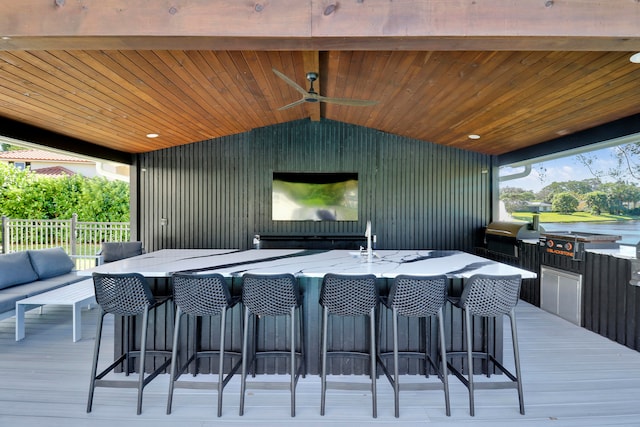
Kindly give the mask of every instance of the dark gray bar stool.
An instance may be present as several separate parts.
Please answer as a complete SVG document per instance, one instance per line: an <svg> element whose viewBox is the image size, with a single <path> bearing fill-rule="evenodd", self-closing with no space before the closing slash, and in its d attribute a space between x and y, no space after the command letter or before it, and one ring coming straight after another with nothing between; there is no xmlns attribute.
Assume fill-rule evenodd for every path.
<svg viewBox="0 0 640 427"><path fill-rule="evenodd" d="M137 414L141 414L143 391L145 386L168 367L171 361L169 351L151 350L146 350L149 311L156 308L170 300L171 296L154 297L144 276L136 273L126 274L107 274L93 273L96 300L101 310L97 325L91 378L87 408L87 412L91 412L95 387L105 387L138 388ZM108 313L125 317L124 328L124 352L108 367L97 375L97 369L104 316ZM139 362L139 373L137 381L125 380L108 380L102 379L124 361L124 369L128 376L131 365L131 358L137 358ZM140 350L131 350L130 345L130 330L133 319L142 314ZM147 356L160 357L166 358L165 362L148 375L145 375L145 364Z"/></svg>
<svg viewBox="0 0 640 427"><path fill-rule="evenodd" d="M376 391L377 363L378 359L376 348L376 310L379 300L375 282L377 278L373 275L340 275L331 273L324 276L320 296L320 303L323 308L322 326L321 363L321 415L325 415L325 401L327 388L363 390L370 390L372 394L372 417L377 418L377 395ZM329 350L328 324L330 315L335 316L369 316L369 352L364 352L353 349ZM335 357L366 358L370 361L369 374L371 381L370 385L342 382L330 382L326 381L327 371L327 357ZM339 337L332 335L331 339L334 344L338 341Z"/></svg>
<svg viewBox="0 0 640 427"><path fill-rule="evenodd" d="M518 392L520 413L525 414L522 385L515 313L515 307L518 302L521 284L521 275L504 276L475 275L469 278L459 299L450 298L451 303L464 311L466 346L466 352L449 352L448 357L466 356L467 366L467 376L449 364L449 369L469 390L470 415L474 416L474 389L495 389L516 388ZM516 375L512 373L498 361L492 351L493 346L490 342L490 332L491 320L501 321L503 315L507 315L510 320ZM506 375L509 381L473 382L474 358L482 358L485 362L486 372L489 378L495 366ZM482 351L474 351L472 340L472 316L481 317L486 323L486 330L484 347Z"/></svg>
<svg viewBox="0 0 640 427"><path fill-rule="evenodd" d="M395 417L399 417L399 390L419 390L440 389L444 390L446 415L450 417L450 405L448 379L446 347L444 332L443 313L443 307L446 301L446 289L448 281L447 276L417 276L401 275L394 278L388 297L381 298L384 305L392 311L393 353L380 353L382 360L389 356L393 356L393 377L389 372L385 364L381 365L394 390ZM398 336L398 316L421 318L425 335L425 352L415 351L399 351ZM416 383L400 385L399 362L399 357L416 358L424 360L425 375L428 376L432 367L441 381L440 383ZM440 355L440 368L432 359L429 350L430 332L426 318L437 317Z"/></svg>
<svg viewBox="0 0 640 427"><path fill-rule="evenodd" d="M244 323L242 357L241 395L239 415L243 415L244 411L245 393L247 387L272 388L289 388L291 395L291 416L295 417L295 395L298 378L306 372L302 297L297 280L292 274L262 275L246 273L243 277L242 302L244 306ZM289 343L288 349L258 349L259 319L265 316L290 316ZM256 359L269 357L287 357L289 361L290 383L277 382L247 383L246 378L250 365L255 376ZM253 319L253 348L249 351L248 344L249 338L250 318ZM299 350L296 350L296 336L298 336ZM298 313L298 323L296 320L296 309ZM296 332L296 322L298 326Z"/></svg>
<svg viewBox="0 0 640 427"><path fill-rule="evenodd" d="M174 388L203 389L217 389L218 397L218 418L222 413L223 389L241 365L241 353L225 351L226 322L227 310L232 308L240 301L240 297L232 297L225 279L221 274L207 274L177 273L172 276L173 288L173 296L176 308L172 353L171 375L167 405L167 414L171 413ZM220 316L219 341L218 350L198 351L198 318L207 316ZM193 362L193 376L197 375L199 358L218 357L218 382L211 382L179 381L180 377L189 367ZM191 341L192 347L191 356L187 352L180 365L178 352L180 333L181 319L184 314L193 321ZM225 377L224 365L225 357L238 358Z"/></svg>

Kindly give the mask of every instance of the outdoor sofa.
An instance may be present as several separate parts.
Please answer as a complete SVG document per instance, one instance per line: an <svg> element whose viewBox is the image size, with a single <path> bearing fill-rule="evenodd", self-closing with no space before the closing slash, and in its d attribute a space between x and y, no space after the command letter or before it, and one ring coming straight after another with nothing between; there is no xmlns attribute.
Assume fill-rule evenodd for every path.
<svg viewBox="0 0 640 427"><path fill-rule="evenodd" d="M22 251L0 255L0 320L14 316L17 301L86 279L86 277L76 275L74 260L61 248L48 248L50 249L30 250Z"/></svg>

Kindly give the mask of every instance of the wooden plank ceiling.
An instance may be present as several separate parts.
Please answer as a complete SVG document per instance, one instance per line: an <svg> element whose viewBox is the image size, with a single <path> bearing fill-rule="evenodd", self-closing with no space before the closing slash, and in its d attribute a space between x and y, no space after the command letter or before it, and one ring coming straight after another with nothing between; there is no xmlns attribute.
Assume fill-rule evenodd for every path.
<svg viewBox="0 0 640 427"><path fill-rule="evenodd" d="M403 41L396 29L394 38L380 40L378 51L372 34L355 41L336 43L333 38L307 38L292 48L278 48L278 41L291 40L290 34L273 41L263 36L255 41L199 38L178 44L174 37L153 43L136 37L104 40L94 34L78 39L60 40L61 34L45 26L39 29L21 27L15 8L0 25L6 43L0 51L0 117L126 153L145 152L248 131L255 128L307 118L312 120L331 119L421 140L497 156L640 113L640 65L628 61L640 37L631 38L636 44L618 44L619 51L610 49L614 42L603 43L597 36L590 42L582 39L566 48L561 41L534 44L548 49L535 49L516 37L513 44L524 48L511 50L502 47L508 38L484 44L494 49L463 49L477 44L481 38L471 37L464 43L421 38L422 42ZM307 72L319 73L314 89L324 96L378 101L374 106L360 107L321 103L304 103L289 109L278 109L299 99L302 95L272 72L273 67L288 76L300 86L308 89ZM206 49L202 46L212 39L225 48ZM137 41L133 48L103 48ZM39 32L39 38L26 37L27 32ZM468 139L469 134L481 135L479 140ZM146 138L149 133L159 134L158 138ZM340 24L343 33L353 30ZM394 39L399 49L389 47ZM415 48L434 45L433 49ZM174 43L180 48L166 48Z"/></svg>

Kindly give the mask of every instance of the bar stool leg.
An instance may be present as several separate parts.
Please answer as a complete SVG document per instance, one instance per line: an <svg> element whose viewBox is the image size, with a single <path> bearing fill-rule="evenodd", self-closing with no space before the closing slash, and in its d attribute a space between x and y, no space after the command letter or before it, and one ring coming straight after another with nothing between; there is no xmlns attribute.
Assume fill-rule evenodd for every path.
<svg viewBox="0 0 640 427"><path fill-rule="evenodd" d="M449 388L448 378L446 349L445 336L444 324L443 319L443 312L442 308L440 308L437 315L439 340L440 342L441 372L444 391L445 397L445 401L446 415L449 416L451 415L450 405Z"/></svg>
<svg viewBox="0 0 640 427"><path fill-rule="evenodd" d="M132 345L131 341L132 339L131 329L136 329L131 326L132 321L131 316L123 316L122 318L124 331L124 335L123 342L125 359L124 360L124 364L125 376L129 376L130 372L132 372L132 361L130 357L130 353Z"/></svg>
<svg viewBox="0 0 640 427"><path fill-rule="evenodd" d="M259 342L259 331L261 320L259 316L252 316L253 320L253 334L252 357L252 369L251 367L252 377L255 378L257 370L257 357L254 357L257 351Z"/></svg>
<svg viewBox="0 0 640 427"><path fill-rule="evenodd" d="M192 345L191 347L192 351L193 365L190 369L193 377L196 377L198 373L198 359L197 352L198 354L199 334L199 320L197 316L189 316L190 325L189 326L193 332L192 333ZM189 356L187 353L187 359Z"/></svg>
<svg viewBox="0 0 640 427"><path fill-rule="evenodd" d="M322 330L321 357L321 408L320 413L322 417L325 413L326 385L327 357L327 334L328 328L327 324L328 320L328 309L323 306Z"/></svg>
<svg viewBox="0 0 640 427"><path fill-rule="evenodd" d="M95 389L95 385L99 355L101 341L101 337L103 324L105 314L100 308L101 312L97 324L95 341L94 348L94 354L92 366L91 377L87 407L86 413L90 413L92 409L92 403Z"/></svg>
<svg viewBox="0 0 640 427"><path fill-rule="evenodd" d="M373 418L377 418L377 391L376 387L377 373L377 362L375 325L375 306L369 314L370 322L370 367L372 386L371 385L372 395Z"/></svg>
<svg viewBox="0 0 640 427"><path fill-rule="evenodd" d="M395 417L399 419L399 393L400 389L399 380L399 362L398 339L398 317L397 310L394 306L392 315L393 341L393 349L394 379L394 397Z"/></svg>
<svg viewBox="0 0 640 427"><path fill-rule="evenodd" d="M149 312L146 306L143 313L142 326L141 340L140 349L140 364L139 362L140 369L138 383L138 393L137 414L140 415L142 406L144 384L145 380L146 344L147 332L148 320L148 316Z"/></svg>
<svg viewBox="0 0 640 427"><path fill-rule="evenodd" d="M465 331L466 335L467 357L468 383L469 397L470 415L474 417L474 388L473 375L474 373L473 358L471 322L471 316L468 310L464 309L465 317Z"/></svg>
<svg viewBox="0 0 640 427"><path fill-rule="evenodd" d="M217 416L221 418L222 412L223 394L223 390L225 385L224 380L224 364L225 342L226 318L226 307L222 307L220 314L220 330L219 353L218 376L218 382L217 386L218 390L218 405Z"/></svg>
<svg viewBox="0 0 640 427"><path fill-rule="evenodd" d="M306 355L305 329L304 318L304 303L298 308L299 326L299 338L300 344L302 377L305 378L307 370Z"/></svg>
<svg viewBox="0 0 640 427"><path fill-rule="evenodd" d="M515 311L513 308L508 315L510 319L511 328L513 345L514 356L516 373L517 381L517 387L519 399L520 413L521 415L525 415L525 411L523 393L521 378L521 374L519 354L519 347L518 342L515 315Z"/></svg>
<svg viewBox="0 0 640 427"><path fill-rule="evenodd" d="M170 380L167 405L167 409L166 411L167 415L171 414L173 393L174 391L174 383L176 380L178 365L178 346L179 338L180 322L182 314L180 307L176 309L175 319L173 341L172 354L171 359Z"/></svg>
<svg viewBox="0 0 640 427"><path fill-rule="evenodd" d="M248 340L249 318L249 312L248 308L244 307L244 323L243 334L242 357L242 364L241 387L241 391L239 411L239 415L242 416L244 412L244 406L246 383L247 368L248 348Z"/></svg>
<svg viewBox="0 0 640 427"><path fill-rule="evenodd" d="M290 383L291 405L291 417L295 417L295 398L296 376L297 371L296 368L296 347L295 343L296 339L295 322L295 312L296 308L291 306L290 313L291 326L290 333L291 340L290 344L291 348L290 353Z"/></svg>

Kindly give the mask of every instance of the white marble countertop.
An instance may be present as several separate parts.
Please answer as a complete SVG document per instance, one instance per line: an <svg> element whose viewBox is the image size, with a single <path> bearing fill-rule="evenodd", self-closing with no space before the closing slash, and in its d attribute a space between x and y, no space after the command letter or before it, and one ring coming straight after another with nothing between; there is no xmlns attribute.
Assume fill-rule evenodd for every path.
<svg viewBox="0 0 640 427"><path fill-rule="evenodd" d="M460 251L420 250L376 250L371 262L357 252L342 250L320 251L312 251L284 249L269 249L240 251L232 249L166 249L106 264L78 273L89 276L94 272L111 273L137 272L149 277L166 277L177 271L193 270L204 273L216 272L228 276L239 277L248 272L266 274L290 273L303 277L322 277L329 272L343 274L372 274L382 278L392 278L401 274L426 275L435 275L444 274L452 278L467 278L475 274L507 275L519 274L524 278L536 278L536 273Z"/></svg>
<svg viewBox="0 0 640 427"><path fill-rule="evenodd" d="M610 249L586 249L586 251L600 254L605 255L609 255L617 258L630 259L636 259L636 247L629 245L620 245L620 248Z"/></svg>

